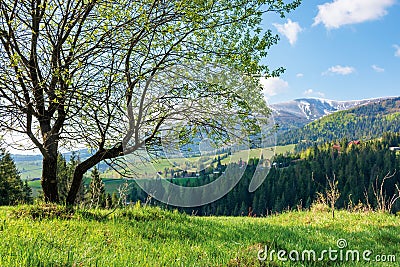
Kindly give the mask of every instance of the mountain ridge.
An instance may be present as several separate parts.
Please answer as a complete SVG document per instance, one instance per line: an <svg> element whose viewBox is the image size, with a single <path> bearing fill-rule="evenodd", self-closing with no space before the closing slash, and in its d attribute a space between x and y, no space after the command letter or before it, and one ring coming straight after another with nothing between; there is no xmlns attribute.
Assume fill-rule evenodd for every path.
<svg viewBox="0 0 400 267"><path fill-rule="evenodd" d="M349 109L338 111L310 122L300 127L281 131L278 136L278 145L291 144L297 144L297 148L302 149L315 143L327 142L346 138L350 140L355 140L359 139L366 140L379 137L386 132L400 132L400 97L385 99L375 102L362 104Z"/></svg>
<svg viewBox="0 0 400 267"><path fill-rule="evenodd" d="M319 98L300 98L289 101L274 104L270 105L274 121L280 126L280 130L282 131L300 128L306 124L338 111L345 110L355 107L367 104L374 103L388 99L395 98L393 97L381 97L379 98L375 98L369 99L342 101Z"/></svg>

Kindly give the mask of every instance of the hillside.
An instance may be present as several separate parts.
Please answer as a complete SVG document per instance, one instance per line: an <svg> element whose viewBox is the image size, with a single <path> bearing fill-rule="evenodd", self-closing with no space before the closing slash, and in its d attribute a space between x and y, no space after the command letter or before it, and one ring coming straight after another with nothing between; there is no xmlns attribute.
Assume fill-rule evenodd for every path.
<svg viewBox="0 0 400 267"><path fill-rule="evenodd" d="M249 187L259 163L266 164L263 160L250 160L245 170L241 172L243 165L236 162L226 165L222 164L220 171L225 171L229 168L229 178L240 178L234 188L221 198L212 203L192 208L178 208L179 211L200 216L237 216L250 213L254 216L263 216L277 212L283 212L288 209L304 208L309 209L320 193L324 194L328 188L327 177L331 178L335 177L340 195L335 205L339 209L346 209L356 205L360 208L378 209L378 204L374 191L388 173L392 174L392 177L387 179L382 187L383 193L388 198L396 197L398 193L395 186L400 184L400 174L399 170L400 162L399 154L390 150L388 146L400 146L400 134L386 133L379 139L360 143L356 145L350 144L344 140L336 144L332 142L318 146L314 146L300 153L292 153L277 154L271 163L272 167L260 186L253 192L249 192ZM219 175L214 176L213 169L205 171L195 178L186 177L167 180L174 184L189 187L199 187L219 179ZM127 201L132 203L137 201L148 202L148 194L137 184L132 183ZM170 186L154 183L156 190L169 199L178 196L177 192L172 192ZM205 191L190 195L192 199L207 195L216 195L221 187L215 186L208 188L198 188ZM169 209L176 209L176 207L161 203L152 198L150 204L156 204ZM392 206L391 211L395 213L400 211L400 200ZM116 180L106 181L106 188L116 184Z"/></svg>
<svg viewBox="0 0 400 267"><path fill-rule="evenodd" d="M342 101L338 101L319 98L301 98L290 101L270 105L273 112L272 114L275 121L280 127L280 131L299 128L311 122L338 111L344 110L363 105L380 101L385 98L370 99L366 100Z"/></svg>
<svg viewBox="0 0 400 267"><path fill-rule="evenodd" d="M400 131L400 97L387 99L372 103L362 105L347 110L339 111L312 122L300 128L287 131L278 136L278 144L285 144L310 143L315 142L320 143L345 138L352 140L356 140L360 139L367 140L380 136L385 132L389 131L396 132Z"/></svg>
<svg viewBox="0 0 400 267"><path fill-rule="evenodd" d="M154 208L135 205L130 208L116 211L105 218L106 210L78 211L64 219L56 218L32 219L31 215L38 216L44 212L61 215L66 213L62 208L42 207L0 207L0 233L2 240L0 244L0 266L166 266L329 266L365 266L368 262L361 258L365 250L372 251L368 257L374 266L395 266L400 254L400 217L381 213L350 213L346 211L339 211L334 221L328 212L317 211L287 212L283 214L261 218L243 217L195 217ZM300 260L304 251L315 251L316 257L304 255L305 261L299 262L278 260L277 250L283 250L288 253L293 250L298 251ZM322 252L329 249L343 252L342 260L329 260L329 255ZM258 261L257 254L267 246L268 255L265 261ZM354 261L351 253L346 259L348 250L359 251L360 261ZM376 260L387 260L384 264ZM270 251L274 257L269 258Z"/></svg>
<svg viewBox="0 0 400 267"><path fill-rule="evenodd" d="M20 175L22 179L30 181L35 180L39 180L41 176L42 168L42 155L32 155L12 154L11 156L16 164L19 171L20 171ZM68 152L62 153L65 159L69 161L73 156L83 160L87 158L91 155L87 149L82 149L72 152ZM97 165L99 170L103 172L109 168L108 164L102 162Z"/></svg>

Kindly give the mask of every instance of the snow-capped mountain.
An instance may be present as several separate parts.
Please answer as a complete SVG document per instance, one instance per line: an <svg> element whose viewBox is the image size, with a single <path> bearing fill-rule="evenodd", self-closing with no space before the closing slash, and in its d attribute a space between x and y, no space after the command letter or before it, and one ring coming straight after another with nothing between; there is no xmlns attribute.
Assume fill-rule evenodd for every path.
<svg viewBox="0 0 400 267"><path fill-rule="evenodd" d="M282 130L300 127L310 122L337 111L349 109L358 106L370 103L374 103L388 98L382 98L361 100L343 101L338 101L319 98L300 98L287 102L279 103L270 105L275 122L279 124Z"/></svg>

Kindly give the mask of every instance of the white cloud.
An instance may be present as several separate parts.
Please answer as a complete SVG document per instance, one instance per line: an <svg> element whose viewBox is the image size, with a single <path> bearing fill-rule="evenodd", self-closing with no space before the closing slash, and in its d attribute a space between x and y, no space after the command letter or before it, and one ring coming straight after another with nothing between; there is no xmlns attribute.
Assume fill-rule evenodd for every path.
<svg viewBox="0 0 400 267"><path fill-rule="evenodd" d="M371 66L373 70L379 73L386 71L384 69L376 65L373 65Z"/></svg>
<svg viewBox="0 0 400 267"><path fill-rule="evenodd" d="M299 24L298 22L292 22L289 18L287 22L288 23L282 24L273 23L273 26L275 26L279 33L283 34L289 41L290 44L293 45L296 43L298 34L302 31L302 29Z"/></svg>
<svg viewBox="0 0 400 267"><path fill-rule="evenodd" d="M386 9L395 3L395 0L335 0L332 2L323 4L318 6L319 11L317 15L314 19L313 26L317 25L321 23L328 29L339 28L344 25L361 23L367 21L375 20L380 18L386 15L387 11Z"/></svg>
<svg viewBox="0 0 400 267"><path fill-rule="evenodd" d="M282 92L289 87L289 86L288 82L283 80L278 77L264 78L263 76L261 79L260 77L260 82L263 88L263 92L264 96L268 98L269 97L277 95L277 94Z"/></svg>
<svg viewBox="0 0 400 267"><path fill-rule="evenodd" d="M325 95L324 93L320 92L316 91L318 92L314 92L313 89L309 89L303 92L303 94L307 96L315 95L317 96L324 97Z"/></svg>
<svg viewBox="0 0 400 267"><path fill-rule="evenodd" d="M296 76L298 78L300 78L304 76L304 74L302 73L297 73Z"/></svg>
<svg viewBox="0 0 400 267"><path fill-rule="evenodd" d="M306 90L303 94L305 95L309 95L313 94L313 90L311 89Z"/></svg>
<svg viewBox="0 0 400 267"><path fill-rule="evenodd" d="M332 74L348 75L355 72L355 68L347 66L335 65L337 66L334 66L330 67L327 71L323 73L323 75Z"/></svg>
<svg viewBox="0 0 400 267"><path fill-rule="evenodd" d="M395 54L396 57L400 57L400 46L398 45L397 45L392 46L396 49Z"/></svg>

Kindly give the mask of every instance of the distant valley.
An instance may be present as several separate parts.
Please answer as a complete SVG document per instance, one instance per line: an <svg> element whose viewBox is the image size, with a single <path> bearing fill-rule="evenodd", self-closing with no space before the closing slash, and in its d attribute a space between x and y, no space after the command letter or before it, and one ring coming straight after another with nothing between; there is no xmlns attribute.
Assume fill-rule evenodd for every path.
<svg viewBox="0 0 400 267"><path fill-rule="evenodd" d="M271 105L273 118L275 122L279 127L277 145L297 144L298 149L305 148L315 142L319 142L330 141L335 138L366 139L381 135L384 131L399 131L400 123L400 97L396 98L381 98L365 100L343 101L337 101L318 98L306 98L296 99L292 101L281 103ZM21 173L21 177L25 179L33 179L41 176L41 155L12 155ZM76 151L81 159L85 159L90 155L86 149ZM102 172L108 169L108 165L102 162L98 167ZM63 154L68 162L73 153L69 152Z"/></svg>

